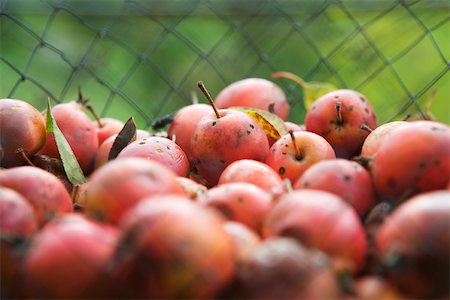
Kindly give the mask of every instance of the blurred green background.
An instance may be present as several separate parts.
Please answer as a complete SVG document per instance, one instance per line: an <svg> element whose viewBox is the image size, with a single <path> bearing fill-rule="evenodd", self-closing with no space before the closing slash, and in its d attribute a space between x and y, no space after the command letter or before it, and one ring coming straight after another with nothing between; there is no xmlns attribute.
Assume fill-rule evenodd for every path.
<svg viewBox="0 0 450 300"><path fill-rule="evenodd" d="M202 79L213 96L231 82L250 77L270 78L273 71L290 71L309 81L331 82L338 87L355 89L365 94L372 103L378 115L380 123L398 119L425 110L427 99L436 91L431 110L439 121L450 124L450 2L429 0L417 1L398 0L350 1L293 0L287 1L247 1L205 0L201 1L99 0L46 1L34 0L0 0L0 98L19 98L31 103L40 110L44 109L48 96L55 103L76 99L78 85L101 116L113 116L123 120L133 115L140 128L147 128L153 120L170 113L191 102L193 92L199 94L200 102L206 102L197 89L196 83ZM290 121L302 123L305 111L302 101L302 90L293 82L286 80L275 80L285 92L292 106Z"/></svg>

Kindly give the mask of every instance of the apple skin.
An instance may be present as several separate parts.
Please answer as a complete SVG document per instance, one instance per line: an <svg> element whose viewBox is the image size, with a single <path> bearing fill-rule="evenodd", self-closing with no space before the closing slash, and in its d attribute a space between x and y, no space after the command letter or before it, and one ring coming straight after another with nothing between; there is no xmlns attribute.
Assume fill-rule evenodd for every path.
<svg viewBox="0 0 450 300"><path fill-rule="evenodd" d="M384 138L374 155L370 157L368 166L371 176L375 191L379 199L395 204L404 201L406 197L423 192L434 190L443 189L447 186L450 180L450 126L434 121L415 121L404 125L399 126Z"/></svg>
<svg viewBox="0 0 450 300"><path fill-rule="evenodd" d="M98 289L96 282L103 275L113 255L119 235L117 228L107 224L97 222L77 213L72 213L50 222L35 235L27 252L24 263L25 285L30 294L31 298L50 299L94 299Z"/></svg>
<svg viewBox="0 0 450 300"><path fill-rule="evenodd" d="M32 205L19 193L12 189L0 186L0 232L3 237L29 237L37 231L37 222Z"/></svg>
<svg viewBox="0 0 450 300"><path fill-rule="evenodd" d="M293 185L303 173L311 166L317 162L322 160L335 158L335 152L329 143L321 136L311 132L305 131L293 132L295 140L295 144L298 148L301 155L300 159L296 157L295 147L290 134L283 136L272 145L266 159L265 163L271 167L283 179L289 179Z"/></svg>
<svg viewBox="0 0 450 300"><path fill-rule="evenodd" d="M273 205L272 196L268 193L255 185L243 182L233 182L219 185L211 188L197 198L197 202L202 205L216 209L222 213L224 217L230 220L239 222L244 224L256 232L261 234L262 224Z"/></svg>
<svg viewBox="0 0 450 300"><path fill-rule="evenodd" d="M117 138L118 134L113 134L104 141L99 147L96 153L95 159L94 162L94 169L98 169L101 166L108 162L109 153L113 145L116 138ZM139 139L146 138L150 137L150 133L146 131L138 129L136 132L136 137L137 141Z"/></svg>
<svg viewBox="0 0 450 300"><path fill-rule="evenodd" d="M39 151L44 145L46 138L46 130L45 119L39 111L31 105L22 100L14 99L0 99L0 167L8 168L22 165L26 162L20 154L15 151L19 148L22 148L26 156L30 157Z"/></svg>
<svg viewBox="0 0 450 300"><path fill-rule="evenodd" d="M343 89L333 91L320 97L312 103L305 116L305 122L306 130L320 135L326 139L332 146L336 153L336 157L341 158L349 158L360 154L362 145L369 132L360 128L363 124L374 130L378 125L376 115L373 108L365 96L355 91ZM339 120L336 105L340 103L342 120Z"/></svg>
<svg viewBox="0 0 450 300"><path fill-rule="evenodd" d="M224 228L227 233L231 238L235 247L236 251L236 264L238 265L247 260L250 256L252 252L261 242L261 237L255 231L251 229L247 226L242 223L233 221L226 221L224 224Z"/></svg>
<svg viewBox="0 0 450 300"><path fill-rule="evenodd" d="M186 196L190 199L195 200L202 194L207 191L207 187L197 182L190 178L181 176L177 176L176 179L178 183L182 186Z"/></svg>
<svg viewBox="0 0 450 300"><path fill-rule="evenodd" d="M275 198L287 191L284 183L280 176L271 167L264 163L259 161L247 159L241 159L230 164L222 173L219 179L218 185L236 182L244 182L253 184L264 190L270 194Z"/></svg>
<svg viewBox="0 0 450 300"><path fill-rule="evenodd" d="M271 239L264 240L255 247L247 258L241 264L238 270L234 286L227 299L340 299L341 293L339 289L339 285L329 260L323 253L307 248L303 245L292 238L279 237Z"/></svg>
<svg viewBox="0 0 450 300"><path fill-rule="evenodd" d="M189 160L181 147L171 140L167 138L163 137L152 136L147 138L140 139L130 143L120 152L116 159L120 159L128 157L139 157L157 161L166 166L179 176L187 176L189 172L190 168Z"/></svg>
<svg viewBox="0 0 450 300"><path fill-rule="evenodd" d="M333 193L339 196L352 206L361 217L365 216L366 214L376 203L374 190L370 175L366 169L356 162L344 159L331 159L318 162L305 171L301 177L294 183L293 187L295 190L305 188L323 190Z"/></svg>
<svg viewBox="0 0 450 300"><path fill-rule="evenodd" d="M237 106L242 106L256 108L270 111L269 107L273 104L274 113L278 115L282 120L287 120L290 110L290 106L282 89L277 85L271 81L261 78L246 78L233 83L224 88L217 96L214 101L217 108L222 109Z"/></svg>
<svg viewBox="0 0 450 300"><path fill-rule="evenodd" d="M295 132L298 131L305 131L306 129L305 125L303 124L299 124L288 121L284 121L285 125L288 132L291 131Z"/></svg>
<svg viewBox="0 0 450 300"><path fill-rule="evenodd" d="M397 128L401 126L409 124L408 122L404 121L394 121L386 123L379 126L372 131L366 138L362 146L361 152L361 156L366 157L372 157L376 153L378 149L381 145L384 138L389 135Z"/></svg>
<svg viewBox="0 0 450 300"><path fill-rule="evenodd" d="M266 134L257 122L252 118L243 112L227 109L219 110L220 119L213 113L207 115L200 119L193 133L191 141L191 153L195 167L197 168L201 176L206 179L210 186L216 185L223 170L233 162L242 159L252 159L260 161L264 161L269 151L269 145Z"/></svg>
<svg viewBox="0 0 450 300"><path fill-rule="evenodd" d="M94 123L97 129L98 139L98 144L101 145L106 139L112 135L117 134L121 131L124 125L124 123L118 119L105 117L107 118L100 118L99 121L101 125L97 122Z"/></svg>
<svg viewBox="0 0 450 300"><path fill-rule="evenodd" d="M224 229L224 219L214 210L201 206L184 196L176 195L166 195L146 198L126 214L119 225L122 235L117 248L113 272L115 280L120 281L119 291L113 295L113 298L124 296L124 298L153 299L215 299L218 294L232 279L235 271L235 249L231 238Z"/></svg>
<svg viewBox="0 0 450 300"><path fill-rule="evenodd" d="M71 198L66 188L59 178L48 172L39 168L30 166L21 166L4 170L0 172L0 186L9 188L14 190L20 194L33 206L39 227L43 226L48 221L56 217L73 211L72 202Z"/></svg>
<svg viewBox="0 0 450 300"><path fill-rule="evenodd" d="M194 130L199 120L206 115L211 113L213 111L210 105L199 103L185 106L176 112L170 125L167 132L169 138L172 139L175 137L175 143L179 145L183 150L190 160L191 158L191 138Z"/></svg>
<svg viewBox="0 0 450 300"><path fill-rule="evenodd" d="M269 213L264 223L263 236L267 239L279 236L293 237L306 246L323 251L332 258L335 270L356 274L365 264L367 249L366 235L361 220L353 208L340 197L329 192L310 189L304 189L291 192L282 196Z"/></svg>
<svg viewBox="0 0 450 300"><path fill-rule="evenodd" d="M170 169L159 162L142 158L131 157L129 158L116 159L109 162L93 172L86 187L85 209L85 213L90 216L103 221L117 224L125 213L145 198L154 195L159 195L172 193L175 194L184 195L184 191L182 187L176 180L176 175Z"/></svg>
<svg viewBox="0 0 450 300"><path fill-rule="evenodd" d="M383 263L386 279L397 289L411 299L449 299L450 261L450 191L442 190L437 190L418 194L409 198L398 206L386 219L378 230L376 237L376 245L380 259Z"/></svg>

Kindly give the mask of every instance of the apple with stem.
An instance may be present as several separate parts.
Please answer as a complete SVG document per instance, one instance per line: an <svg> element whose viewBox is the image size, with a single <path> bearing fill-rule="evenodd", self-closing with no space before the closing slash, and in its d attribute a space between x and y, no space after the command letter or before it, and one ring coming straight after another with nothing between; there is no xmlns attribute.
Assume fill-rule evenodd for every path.
<svg viewBox="0 0 450 300"><path fill-rule="evenodd" d="M329 143L322 137L314 133L306 131L291 132L291 130L288 134L282 137L273 144L267 157L265 163L278 173L282 179L289 179L292 184L311 166L317 162L322 160L335 158L335 152Z"/></svg>
<svg viewBox="0 0 450 300"><path fill-rule="evenodd" d="M21 165L26 162L27 158L33 155L43 147L46 137L46 132L45 119L39 111L31 105L22 100L14 99L0 99L0 167L7 168Z"/></svg>
<svg viewBox="0 0 450 300"><path fill-rule="evenodd" d="M355 91L351 90L341 89L326 94L314 101L308 110L305 117L305 125L307 130L320 135L326 139L332 146L336 153L336 157L343 158L349 158L360 154L363 143L365 139L369 134L369 131L374 129L378 126L376 115L374 110L365 96Z"/></svg>
<svg viewBox="0 0 450 300"><path fill-rule="evenodd" d="M269 151L269 143L265 132L255 120L243 112L228 109L218 110L209 94L201 81L198 85L210 103L214 112L207 115L199 120L193 132L191 143L191 155L195 166L199 172L208 182L210 186L216 185L222 172L228 165L237 160L244 159L252 159L260 161L264 161Z"/></svg>

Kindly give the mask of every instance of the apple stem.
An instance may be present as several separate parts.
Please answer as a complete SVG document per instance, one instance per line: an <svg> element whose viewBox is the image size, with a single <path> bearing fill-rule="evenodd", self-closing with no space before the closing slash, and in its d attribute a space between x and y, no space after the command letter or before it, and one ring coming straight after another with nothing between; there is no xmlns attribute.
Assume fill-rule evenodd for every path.
<svg viewBox="0 0 450 300"><path fill-rule="evenodd" d="M95 119L98 124L99 128L103 128L104 125L102 124L100 119L93 107L89 104L85 104L84 107L88 110L89 110L92 115L93 115Z"/></svg>
<svg viewBox="0 0 450 300"><path fill-rule="evenodd" d="M191 96L192 104L198 104L199 102L199 100L197 94L193 89L191 92Z"/></svg>
<svg viewBox="0 0 450 300"><path fill-rule="evenodd" d="M78 97L77 102L81 104L82 106L86 106L84 105L86 104L88 100L84 98L82 94L81 88L82 87L78 86Z"/></svg>
<svg viewBox="0 0 450 300"><path fill-rule="evenodd" d="M364 130L370 133L373 131L367 124L364 123L360 125L360 129Z"/></svg>
<svg viewBox="0 0 450 300"><path fill-rule="evenodd" d="M372 157L360 156L354 156L356 157L352 157L351 161L352 160L358 163L366 169L369 170L369 166L373 159Z"/></svg>
<svg viewBox="0 0 450 300"><path fill-rule="evenodd" d="M85 108L90 111L90 112L94 117L96 121L98 124L99 128L103 128L103 124L101 122L99 117L92 106L89 104L88 103L89 100L84 98L81 91L81 87L79 85L78 87L78 97L77 102L80 104Z"/></svg>
<svg viewBox="0 0 450 300"><path fill-rule="evenodd" d="M303 89L305 85L305 81L300 77L290 72L288 72L278 71L280 72L276 72L272 73L272 78L276 79L283 78L289 79L297 83L298 84L299 84Z"/></svg>
<svg viewBox="0 0 450 300"><path fill-rule="evenodd" d="M199 80L198 85L198 86L209 102L213 109L215 113L217 118L219 119L220 117L220 115L209 93L201 80L200 82Z"/></svg>
<svg viewBox="0 0 450 300"><path fill-rule="evenodd" d="M342 108L342 104L339 102L338 101L335 105L336 109L337 119L337 123L338 125L342 125L343 123L342 110L341 112Z"/></svg>
<svg viewBox="0 0 450 300"><path fill-rule="evenodd" d="M24 160L25 160L27 164L31 166L36 167L31 161L25 153L23 148L20 147L16 149L16 153L20 154Z"/></svg>
<svg viewBox="0 0 450 300"><path fill-rule="evenodd" d="M290 179L286 178L283 181L283 182L286 188L287 192L289 192L289 193L294 191L293 187L292 186L292 181L291 183Z"/></svg>
<svg viewBox="0 0 450 300"><path fill-rule="evenodd" d="M292 130L290 130L289 133L290 135L292 140L295 153L295 157L297 160L301 160L302 158L301 154L297 145L296 142L294 134Z"/></svg>
<svg viewBox="0 0 450 300"><path fill-rule="evenodd" d="M275 108L274 110L275 104L275 102L273 102L269 104L268 107L268 111L273 114L275 114Z"/></svg>
<svg viewBox="0 0 450 300"><path fill-rule="evenodd" d="M71 195L72 203L77 203L79 192L79 185L73 185L72 188Z"/></svg>

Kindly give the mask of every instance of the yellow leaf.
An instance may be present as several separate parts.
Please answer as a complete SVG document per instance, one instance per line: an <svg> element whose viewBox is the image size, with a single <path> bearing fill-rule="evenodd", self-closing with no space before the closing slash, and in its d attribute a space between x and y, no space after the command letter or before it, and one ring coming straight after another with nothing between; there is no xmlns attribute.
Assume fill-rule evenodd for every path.
<svg viewBox="0 0 450 300"><path fill-rule="evenodd" d="M321 96L326 94L337 89L335 86L329 83L317 82L305 82L303 89L304 89L304 99L303 99L305 107L307 110L311 106L313 102Z"/></svg>
<svg viewBox="0 0 450 300"><path fill-rule="evenodd" d="M269 136L275 139L279 139L282 136L288 133L284 121L280 117L273 113L260 109L248 107L244 107L238 106L240 107L229 107L232 109L244 112L255 120L265 132Z"/></svg>

